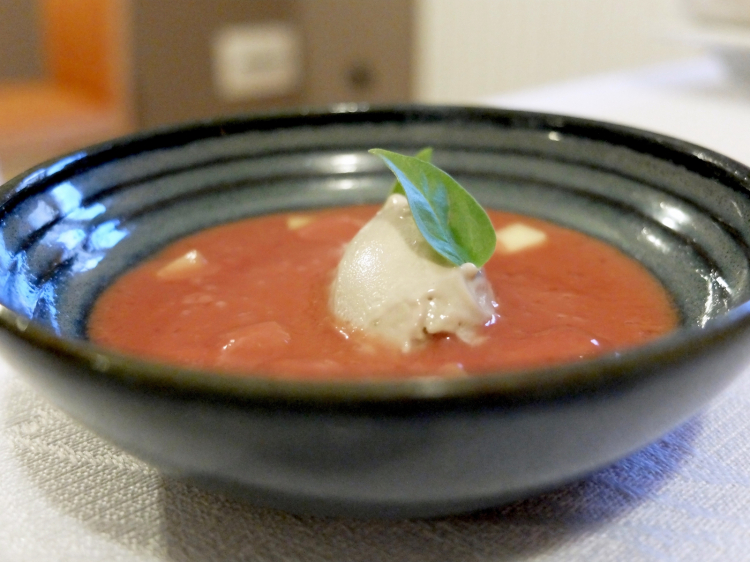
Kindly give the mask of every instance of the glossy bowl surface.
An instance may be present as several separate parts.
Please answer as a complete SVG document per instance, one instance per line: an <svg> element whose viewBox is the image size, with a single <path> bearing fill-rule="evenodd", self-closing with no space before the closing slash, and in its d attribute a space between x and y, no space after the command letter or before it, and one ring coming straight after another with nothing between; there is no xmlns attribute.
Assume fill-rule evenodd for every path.
<svg viewBox="0 0 750 562"><path fill-rule="evenodd" d="M748 169L728 159L690 144L643 131L561 116L481 108L407 106L386 108L344 105L324 110L200 122L114 140L44 164L7 183L0 194L0 338L3 352L49 399L106 438L169 473L264 504L300 512L379 517L432 516L487 507L547 489L590 472L640 448L689 417L745 368L750 337L750 203ZM547 368L454 379L427 377L398 381L300 382L225 375L145 362L87 343L85 322L93 301L120 273L171 241L208 226L275 211L382 201L393 179L368 148L379 147L410 153L429 145L435 149L435 163L453 175L486 206L535 215L603 239L644 263L671 293L681 313L683 327L647 346L586 361Z"/></svg>

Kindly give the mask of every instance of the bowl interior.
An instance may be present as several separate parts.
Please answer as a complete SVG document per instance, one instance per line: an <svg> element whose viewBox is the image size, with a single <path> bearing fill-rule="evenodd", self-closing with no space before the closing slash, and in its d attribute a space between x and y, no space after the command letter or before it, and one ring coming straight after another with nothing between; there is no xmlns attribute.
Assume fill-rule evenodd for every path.
<svg viewBox="0 0 750 562"><path fill-rule="evenodd" d="M732 163L687 144L626 129L573 119L497 110L444 108L393 109L263 117L204 123L132 137L96 147L43 166L8 183L2 196L0 216L0 299L5 306L68 339L86 339L86 318L96 297L122 272L173 240L206 227L251 216L278 211L382 201L392 182L392 176L367 149L380 147L413 154L425 145L434 147L434 162L455 177L485 206L537 216L600 238L642 262L668 288L686 326L703 326L750 297L748 254L750 202L740 178L731 175Z"/></svg>

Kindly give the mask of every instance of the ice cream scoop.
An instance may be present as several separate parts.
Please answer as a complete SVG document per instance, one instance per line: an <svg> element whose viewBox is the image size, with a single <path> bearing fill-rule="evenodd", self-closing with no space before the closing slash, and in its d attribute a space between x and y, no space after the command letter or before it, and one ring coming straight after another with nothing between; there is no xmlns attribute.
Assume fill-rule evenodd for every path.
<svg viewBox="0 0 750 562"><path fill-rule="evenodd" d="M466 343L475 344L482 340L478 328L494 321L497 307L491 287L482 270L471 263L456 266L441 256L430 246L417 228L406 197L398 193L389 196L383 207L355 236L347 246L338 267L331 291L331 307L344 331L354 329L380 338L408 352L433 334L454 334Z"/></svg>

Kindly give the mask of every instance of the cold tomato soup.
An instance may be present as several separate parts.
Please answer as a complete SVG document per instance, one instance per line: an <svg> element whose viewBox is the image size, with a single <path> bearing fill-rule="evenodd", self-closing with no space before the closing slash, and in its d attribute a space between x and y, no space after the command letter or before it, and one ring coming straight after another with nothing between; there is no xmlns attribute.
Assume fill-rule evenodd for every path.
<svg viewBox="0 0 750 562"><path fill-rule="evenodd" d="M498 304L496 321L482 328L483 342L472 346L449 335L432 336L425 345L407 354L339 324L329 311L329 289L345 245L379 208L372 206L357 206L302 213L270 215L215 227L177 241L119 278L95 303L88 323L89 337L96 343L149 359L197 368L298 378L390 378L432 374L459 375L504 371L572 361L642 344L676 327L678 314L663 286L639 263L609 245L578 232L529 217L496 211L487 212L498 231L520 224L541 236L520 251L498 244L499 249L484 267Z"/></svg>

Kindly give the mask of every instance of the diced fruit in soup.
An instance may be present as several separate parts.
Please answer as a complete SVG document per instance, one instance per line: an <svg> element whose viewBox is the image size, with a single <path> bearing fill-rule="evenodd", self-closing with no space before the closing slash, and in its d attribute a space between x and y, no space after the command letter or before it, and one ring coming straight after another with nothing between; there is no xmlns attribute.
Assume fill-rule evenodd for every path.
<svg viewBox="0 0 750 562"><path fill-rule="evenodd" d="M583 234L533 218L497 211L488 212L498 236L498 250L484 267L497 301L497 318L481 329L479 343L469 344L446 334L431 335L423 344L407 353L341 324L330 314L329 289L345 245L378 209L374 205L264 216L211 228L174 243L119 278L96 302L89 319L89 337L97 343L146 358L191 367L271 376L322 379L411 377L423 375L468 376L573 361L642 344L675 328L679 317L666 291L644 267L615 248Z"/></svg>

